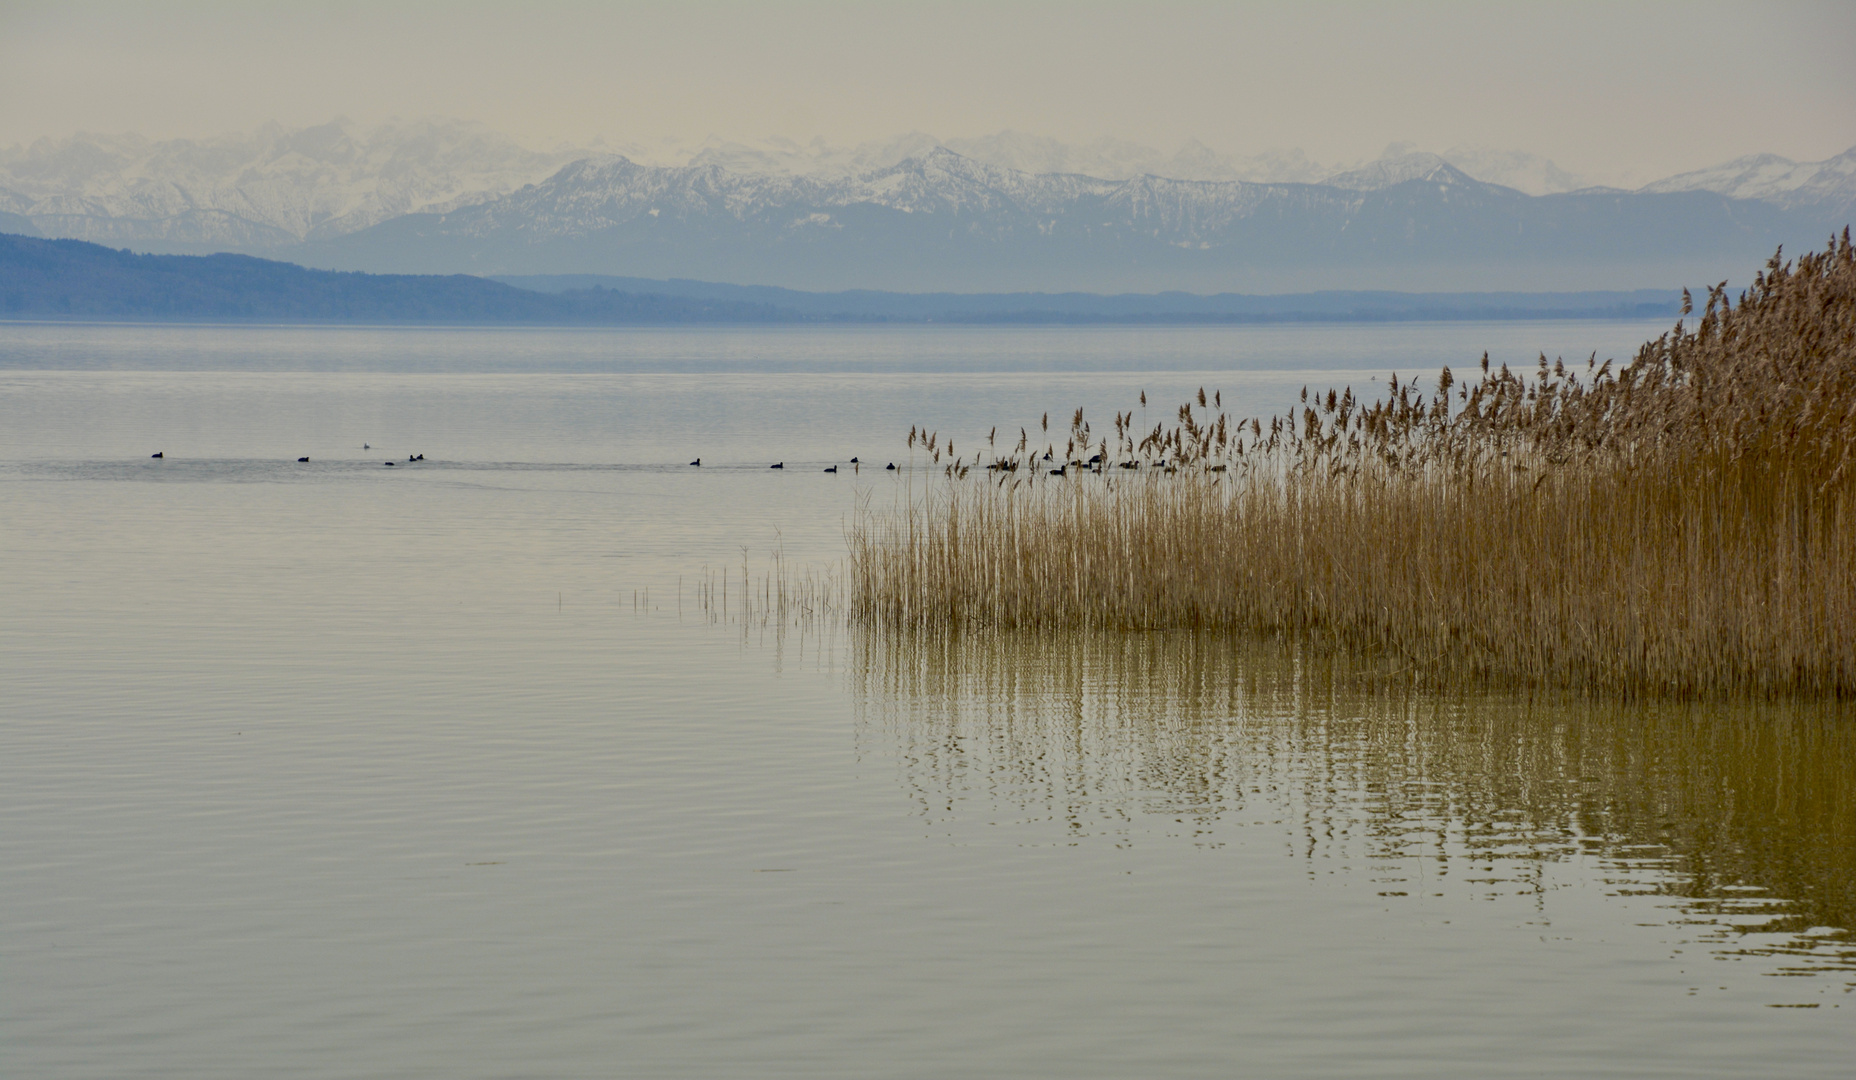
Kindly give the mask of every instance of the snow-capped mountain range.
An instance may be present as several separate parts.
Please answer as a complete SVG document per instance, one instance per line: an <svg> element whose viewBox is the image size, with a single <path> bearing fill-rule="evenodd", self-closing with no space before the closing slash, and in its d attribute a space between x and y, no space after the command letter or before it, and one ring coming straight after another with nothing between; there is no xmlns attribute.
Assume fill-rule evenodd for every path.
<svg viewBox="0 0 1856 1080"><path fill-rule="evenodd" d="M1646 185L1641 190L1647 193L1709 191L1741 199L1759 200L1789 209L1813 207L1840 208L1845 212L1856 203L1856 146L1826 161L1801 163L1770 154L1743 157L1709 169L1688 172Z"/></svg>
<svg viewBox="0 0 1856 1080"><path fill-rule="evenodd" d="M437 212L491 198L544 178L586 152L579 150L535 152L479 125L450 121L395 123L364 131L340 121L291 131L272 124L253 133L203 140L150 141L136 136L79 136L0 151L0 211L31 218L42 235L134 244L146 241L277 245L342 235L406 213Z"/></svg>
<svg viewBox="0 0 1856 1080"><path fill-rule="evenodd" d="M1108 138L1082 146L1012 132L943 142L921 133L848 148L776 140L534 150L478 125L438 119L364 129L342 122L199 141L87 136L0 151L0 229L158 251L240 251L335 268L429 272L598 273L752 281L803 287L968 288L1473 287L1541 288L1596 284L1577 275L1608 267L1607 287L1672 282L1623 280L1631 275L1740 270L1778 243L1813 244L1856 212L1856 149L1815 164L1762 155L1657 181L1633 191L1597 187L1535 155L1474 147L1433 154L1395 143L1379 159L1340 167L1312 162L1297 150L1234 158L1191 141L1171 154Z"/></svg>

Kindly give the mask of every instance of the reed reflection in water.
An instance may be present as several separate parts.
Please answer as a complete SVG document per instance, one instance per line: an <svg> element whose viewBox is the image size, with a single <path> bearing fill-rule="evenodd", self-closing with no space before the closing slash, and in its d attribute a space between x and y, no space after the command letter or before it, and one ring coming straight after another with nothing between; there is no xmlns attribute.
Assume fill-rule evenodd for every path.
<svg viewBox="0 0 1856 1080"><path fill-rule="evenodd" d="M1856 990L1856 718L1845 704L1610 704L1468 691L1442 696L1370 674L1333 655L1207 633L1056 633L920 634L869 631L855 635L850 673L861 737L895 754L902 783L937 832L1013 817L1041 842L1056 844L1184 842L1216 848L1245 828L1276 828L1313 875L1326 859L1369 864L1382 897L1448 902L1532 895L1550 910L1550 892L1571 887L1665 898L1669 923L1717 954L1768 957L1765 974L1827 975L1823 989Z"/></svg>

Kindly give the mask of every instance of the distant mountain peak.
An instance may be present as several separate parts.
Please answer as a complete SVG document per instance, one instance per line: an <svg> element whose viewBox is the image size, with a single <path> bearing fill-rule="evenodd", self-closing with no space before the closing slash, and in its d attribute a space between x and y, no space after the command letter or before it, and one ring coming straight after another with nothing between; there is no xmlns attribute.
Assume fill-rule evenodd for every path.
<svg viewBox="0 0 1856 1080"><path fill-rule="evenodd" d="M1451 164L1439 155L1425 152L1409 152L1377 161L1363 167L1329 177L1321 182L1327 186L1358 191L1376 191L1415 180L1443 184L1470 186L1482 183Z"/></svg>
<svg viewBox="0 0 1856 1080"><path fill-rule="evenodd" d="M1532 195L1558 194L1598 186L1592 179L1569 172L1545 157L1519 150L1503 149L1477 144L1453 146L1439 155L1457 168L1481 181L1511 188Z"/></svg>
<svg viewBox="0 0 1856 1080"><path fill-rule="evenodd" d="M1708 191L1736 198L1756 199L1787 208L1820 207L1844 214L1856 209L1856 146L1820 162L1798 162L1773 154L1747 155L1710 168L1679 174L1644 186L1640 190L1647 193Z"/></svg>

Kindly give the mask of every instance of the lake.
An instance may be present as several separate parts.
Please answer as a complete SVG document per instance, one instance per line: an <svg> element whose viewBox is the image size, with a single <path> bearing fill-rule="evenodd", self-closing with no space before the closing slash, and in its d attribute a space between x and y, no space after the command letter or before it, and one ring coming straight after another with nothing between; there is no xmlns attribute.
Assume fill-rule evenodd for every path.
<svg viewBox="0 0 1856 1080"><path fill-rule="evenodd" d="M903 444L915 424L971 450L1082 406L1099 424L1146 392L1156 423L1201 385L1241 413L1281 412L1308 387L1377 385L1491 359L1531 368L1537 355L1626 360L1661 324L1571 321L1210 328L893 328L555 331L0 324L0 1063L16 1077L556 1077L1847 1076L1856 1042L1856 721L1846 705L1599 703L1484 692L1426 694L1357 677L1343 662L1282 644L1193 634L884 636L833 619L741 617L739 586L783 562L829 576L843 556L845 522L932 482ZM697 591L724 574L736 591L726 614Z"/></svg>

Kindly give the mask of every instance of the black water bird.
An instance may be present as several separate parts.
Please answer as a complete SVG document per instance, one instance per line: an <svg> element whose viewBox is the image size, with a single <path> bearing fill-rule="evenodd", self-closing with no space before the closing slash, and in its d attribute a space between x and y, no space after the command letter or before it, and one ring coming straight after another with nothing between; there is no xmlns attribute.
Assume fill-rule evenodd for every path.
<svg viewBox="0 0 1856 1080"><path fill-rule="evenodd" d="M417 460L413 455L409 455L408 462L413 462Z"/></svg>
<svg viewBox="0 0 1856 1080"><path fill-rule="evenodd" d="M1050 470L1049 475L1054 476L1066 476L1067 464L1066 466L1058 469Z"/></svg>
<svg viewBox="0 0 1856 1080"><path fill-rule="evenodd" d="M364 443L363 449L371 449L371 448L370 444Z"/></svg>
<svg viewBox="0 0 1856 1080"><path fill-rule="evenodd" d="M151 459L160 459L164 457L164 452L157 452L151 455Z"/></svg>
<svg viewBox="0 0 1856 1080"><path fill-rule="evenodd" d="M423 453L421 453L416 456L416 461L423 462L425 459Z"/></svg>
<svg viewBox="0 0 1856 1080"><path fill-rule="evenodd" d="M822 472L834 474L839 470L836 465L825 468Z"/></svg>
<svg viewBox="0 0 1856 1080"><path fill-rule="evenodd" d="M310 461L310 457L305 456L297 458L298 463L306 463Z"/></svg>
<svg viewBox="0 0 1856 1080"><path fill-rule="evenodd" d="M1099 453L1098 453L1089 458L1087 464L1093 466L1101 464L1103 460L1103 456Z"/></svg>
<svg viewBox="0 0 1856 1080"><path fill-rule="evenodd" d="M855 465L860 463L860 459L855 456L850 459L850 463Z"/></svg>
<svg viewBox="0 0 1856 1080"><path fill-rule="evenodd" d="M397 464L393 461L387 461L382 464L388 467L393 467Z"/></svg>
<svg viewBox="0 0 1856 1080"><path fill-rule="evenodd" d="M688 464L692 466L699 467L701 466L701 461L699 457Z"/></svg>
<svg viewBox="0 0 1856 1080"><path fill-rule="evenodd" d="M893 462L886 465L886 471L893 471L897 469L897 466Z"/></svg>
<svg viewBox="0 0 1856 1080"><path fill-rule="evenodd" d="M783 469L784 467L783 461L769 466L769 468L774 469Z"/></svg>

